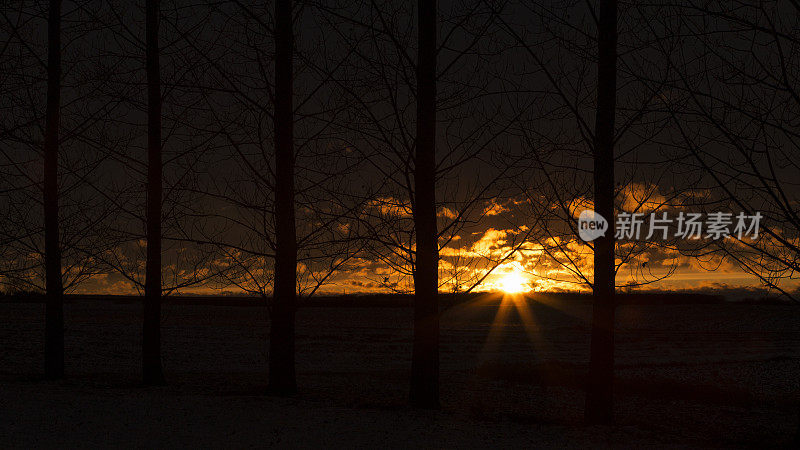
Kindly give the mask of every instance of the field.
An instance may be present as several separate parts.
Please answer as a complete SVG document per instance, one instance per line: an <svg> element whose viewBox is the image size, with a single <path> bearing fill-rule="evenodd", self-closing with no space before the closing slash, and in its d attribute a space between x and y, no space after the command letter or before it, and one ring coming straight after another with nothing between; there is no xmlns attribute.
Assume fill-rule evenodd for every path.
<svg viewBox="0 0 800 450"><path fill-rule="evenodd" d="M163 321L164 363L169 385L145 389L139 385L141 306L131 302L98 299L70 301L65 307L67 380L55 382L41 381L44 306L39 303L0 303L0 441L4 447L117 445L125 447L158 446L264 446L301 447L331 445L400 447L561 446L755 446L784 444L794 436L800 399L800 308L792 305L727 303L670 305L627 305L618 307L616 371L616 426L586 427L581 425L589 342L587 321L592 309L584 302L555 298L501 302L477 297L447 309L442 316L441 411L413 411L406 407L411 341L411 309L406 307L304 307L298 313L297 371L301 393L294 399L265 396L268 324L265 307L234 305L165 304Z"/></svg>

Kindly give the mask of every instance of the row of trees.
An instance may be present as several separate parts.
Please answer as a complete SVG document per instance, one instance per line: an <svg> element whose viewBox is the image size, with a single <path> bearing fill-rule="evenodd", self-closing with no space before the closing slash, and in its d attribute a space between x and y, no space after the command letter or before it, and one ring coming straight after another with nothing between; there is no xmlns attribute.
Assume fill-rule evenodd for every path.
<svg viewBox="0 0 800 450"><path fill-rule="evenodd" d="M160 306L164 295L193 285L230 287L262 296L270 307L269 384L275 394L294 393L294 314L301 298L315 293L340 274L376 264L383 289L414 293L414 330L410 403L425 409L438 406L439 298L441 290L470 291L509 261L517 261L539 279L590 287L594 303L586 420L605 423L613 419L614 295L620 273L629 271L628 286L660 281L685 262L679 255L727 259L788 296L799 265L797 159L798 5L792 2L712 6L687 2L644 5L606 0L595 2L421 1L416 5L387 1L216 2L191 6L148 0L144 6L110 2L67 3L53 0L46 4L11 3L2 7L3 118L0 139L3 178L2 281L6 286L46 291L46 375L54 379L64 375L63 292L113 271L143 293L143 376L146 384L163 383L160 349ZM591 244L578 240L574 218L585 207L611 219L615 212L724 207L765 214L764 234L755 241L615 242L613 229ZM465 252L456 242L501 217L506 221L505 246ZM46 41L37 38L46 22Z"/></svg>

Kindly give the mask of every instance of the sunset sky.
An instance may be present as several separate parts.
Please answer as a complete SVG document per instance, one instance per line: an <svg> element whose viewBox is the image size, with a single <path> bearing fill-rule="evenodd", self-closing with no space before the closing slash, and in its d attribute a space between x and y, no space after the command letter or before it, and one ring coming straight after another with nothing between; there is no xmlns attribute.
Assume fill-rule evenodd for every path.
<svg viewBox="0 0 800 450"><path fill-rule="evenodd" d="M440 236L440 290L495 290L518 285L531 290L588 290L592 274L592 251L575 233L578 214L592 207L592 125L596 106L594 59L584 51L594 47L592 14L584 3L543 5L511 2L498 16L482 3L466 17L457 2L442 2L437 83L436 196ZM410 200L413 196L416 107L414 13L403 2L335 3L327 9L305 8L297 18L295 93L296 203L300 292L335 293L410 292L414 234ZM255 2L253 15L242 15L235 4L214 4L164 11L160 72L163 85L164 289L187 294L270 292L275 229L272 217L274 195L272 30L254 17L270 17L265 5ZM60 208L65 275L70 293L134 294L143 281L146 142L144 59L134 37L143 33L142 12L133 5L104 5L94 18L77 8L64 31L63 77ZM681 75L699 83L709 82L709 96L724 88L696 60L713 42L680 40L669 28L682 17L664 5L630 6L629 19L620 23L616 153L617 210L632 212L741 212L731 198L772 212L762 223L780 234L784 224L775 221L788 208L746 188L760 180L744 180L727 193L701 169L690 151L700 147L708 160L722 162L723 179L741 178L743 162L709 122L695 120L702 113L663 61L685 56ZM30 19L13 31L15 58L7 58L9 107L3 115L4 129L21 131L0 143L4 162L2 226L4 273L26 280L20 287L42 289L42 232L39 179L46 74L41 63L46 47L43 21ZM722 247L705 240L670 240L619 241L617 284L619 288L686 290L759 288L761 282L720 251L747 250L729 238ZM684 26L717 26L731 55L750 49L748 37L730 32L725 22L707 24L687 18ZM796 207L793 162L786 158L777 173ZM756 129L749 144L791 148L792 136L762 136ZM379 23L389 17L397 23L375 35L364 23ZM756 88L739 99L748 106L763 97ZM780 285L792 291L800 282L793 274ZM654 90L652 80L669 80L675 85ZM37 12L21 8L19 17L36 17ZM520 43L510 28L527 32ZM102 18L107 27L89 26ZM656 32L660 40L641 41Z"/></svg>
<svg viewBox="0 0 800 450"><path fill-rule="evenodd" d="M497 267L473 289L479 291L588 291L590 287L574 274L576 269L591 280L592 258L591 249L575 235L566 234L556 238L545 238L524 224L530 210L523 199L486 201L480 212L481 219L479 223L465 227L440 249L441 292L452 292L455 284L460 282L461 290L468 289L487 272L487 267ZM654 245L638 252L631 262L622 265L618 272L617 286L624 290L627 283L644 282L635 290L658 290L721 292L734 295L762 295L768 293L756 277L743 271L724 256L714 254L700 258L682 254L677 249ZM411 278L388 266L375 256L364 254L351 258L335 272L316 293L346 294L408 292L413 289ZM137 294L131 282L114 273L95 275L80 285L74 292L89 294ZM220 294L248 294L236 285L222 286L215 282L197 284L177 291L183 294L215 295ZM552 248L564 248L576 265L569 269L555 262L544 253L543 246L555 239L561 244ZM407 218L408 212L404 208L373 205L390 215ZM443 223L454 213L443 207L438 213ZM231 262L227 257L217 257L212 266L225 266ZM618 243L618 252L623 252L633 246L629 240ZM575 201L574 218L584 208L585 202ZM301 263L299 267L300 279L308 281L301 275L309 270ZM641 272L641 262L646 262L647 272ZM797 288L798 282L784 284L790 288ZM175 273L174 262L165 272ZM644 223L642 238L647 234L647 222ZM650 243L661 244L659 238ZM644 206L640 211L652 210ZM669 230L676 230L674 222ZM637 245L647 244L643 239ZM653 201L663 202L663 197Z"/></svg>

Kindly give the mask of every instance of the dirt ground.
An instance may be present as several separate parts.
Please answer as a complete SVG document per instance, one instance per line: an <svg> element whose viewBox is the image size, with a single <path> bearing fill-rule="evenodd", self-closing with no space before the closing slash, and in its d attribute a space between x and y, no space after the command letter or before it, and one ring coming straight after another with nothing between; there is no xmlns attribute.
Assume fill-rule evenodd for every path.
<svg viewBox="0 0 800 450"><path fill-rule="evenodd" d="M5 448L96 446L145 447L331 447L502 447L776 446L786 444L797 428L800 383L800 308L790 305L716 305L622 306L618 310L616 368L616 426L587 428L581 424L589 341L587 320L592 310L585 304L509 300L501 305L475 301L446 310L442 319L441 411L414 411L406 407L411 344L411 309L306 307L298 312L297 370L300 393L295 399L265 396L268 324L265 308L240 306L164 305L164 365L169 385L147 389L139 384L141 306L111 301L77 301L65 305L67 380L51 382L41 380L44 306L36 303L0 305L0 445Z"/></svg>

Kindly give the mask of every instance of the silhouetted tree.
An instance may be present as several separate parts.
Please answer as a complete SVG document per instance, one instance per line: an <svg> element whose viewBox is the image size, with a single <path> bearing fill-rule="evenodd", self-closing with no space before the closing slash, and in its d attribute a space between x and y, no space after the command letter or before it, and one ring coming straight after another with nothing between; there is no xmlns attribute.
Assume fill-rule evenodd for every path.
<svg viewBox="0 0 800 450"><path fill-rule="evenodd" d="M58 169L61 76L61 0L50 0L48 12L47 104L46 113L46 123L44 153L44 190L45 244L46 294L45 377L52 379L62 378L64 374L64 340L63 291L61 267L61 252L59 232Z"/></svg>
<svg viewBox="0 0 800 450"><path fill-rule="evenodd" d="M796 118L800 112L800 3L777 1L752 2L732 1L728 2L677 2L669 4L670 11L648 22L650 34L657 37L660 60L672 71L674 81L666 92L654 85L649 88L664 96L664 105L673 118L675 160L681 161L680 169L702 174L702 179L691 188L707 192L694 206L732 212L731 237L714 241L712 248L688 249L685 255L712 254L717 265L726 260L758 279L764 287L799 302L800 292L792 282L800 270L800 192L797 187L800 156ZM746 229L743 237L737 231L739 212L749 217L760 215L757 237ZM800 443L799 426L794 435L794 445ZM639 15L651 15L645 7Z"/></svg>
<svg viewBox="0 0 800 450"><path fill-rule="evenodd" d="M295 365L295 320L297 285L297 253L294 194L294 130L293 89L293 52L294 48L292 0L275 0L275 106L274 117L275 173L275 273L269 345L269 389L274 393L289 394L296 392Z"/></svg>
<svg viewBox="0 0 800 450"><path fill-rule="evenodd" d="M146 61L147 83L147 116L148 120L147 133L148 162L147 167L147 199L146 228L147 248L142 347L143 378L144 384L159 384L164 382L164 378L161 359L161 303L162 291L161 272L162 170L161 145L161 100L159 50L159 17L160 13L159 0L146 0Z"/></svg>
<svg viewBox="0 0 800 450"><path fill-rule="evenodd" d="M52 144L52 106L48 100L53 86L48 83L49 57L53 57L46 33L42 33L42 19L48 23L49 4L15 2L3 6L1 28L8 36L1 48L3 110L0 137L0 209L0 236L4 256L0 262L0 283L11 290L46 292L52 260L45 256L53 244L52 233L45 240L45 227L52 232L52 223L42 212L46 204L48 212L52 210L53 186L57 197L57 220L62 292L66 295L104 270L96 255L107 246L107 219L113 215L111 205L94 185L100 177L108 157L107 145L104 141L106 117L120 105L118 97L106 95L111 69L99 48L104 27L96 25L104 12L70 7L60 18L69 25L61 29L60 43L61 85L70 87L59 92L56 158ZM42 170L42 160L47 160L47 170Z"/></svg>
<svg viewBox="0 0 800 450"><path fill-rule="evenodd" d="M517 45L510 53L524 52L528 63L520 72L527 85L537 89L522 94L532 101L522 104L533 111L523 115L519 129L526 166L532 168L520 177L520 191L533 216L542 220L541 231L533 236L533 243L519 250L530 255L526 266L543 287L571 285L589 287L593 294L592 332L585 418L588 423L609 423L613 420L614 290L620 270L631 271L625 286L640 286L661 281L674 273L677 262L660 264L665 252L675 250L675 237L646 239L648 229L634 239L620 241L614 240L616 211L639 213L662 211L681 205L685 190L674 187L689 181L686 177L665 181L669 175L670 160L660 155L659 139L668 133L669 115L663 109L659 90L651 91L648 87L664 88L670 71L651 60L653 48L638 37L646 34L645 26L635 22L625 22L624 60L620 76L617 65L617 2L594 2L538 3L519 2L500 16L504 29ZM609 227L604 236L589 243L578 238L577 219L581 210L593 210L608 220ZM527 27L518 25L518 11L526 11L537 24ZM616 79L619 75L624 81L621 95Z"/></svg>
<svg viewBox="0 0 800 450"><path fill-rule="evenodd" d="M396 292L414 293L414 329L410 401L416 407L432 408L438 406L439 288L461 293L472 289L514 251L499 258L477 253L468 247L453 248L468 228L480 222L505 186L504 179L515 161L496 158L510 122L497 112L507 106L488 70L498 53L493 42L493 11L483 2L418 2L414 4L367 1L359 2L326 2L321 7L338 36L353 50L336 82L342 94L352 101L336 125L345 131L350 146L372 169L364 178L370 199L358 215L373 263L385 266L376 270L372 288L386 287ZM440 18L441 10L447 11L447 18ZM437 23L446 28L439 34Z"/></svg>
<svg viewBox="0 0 800 450"><path fill-rule="evenodd" d="M205 225L205 204L193 197L198 177L196 167L216 135L208 128L209 116L197 105L204 89L197 76L203 69L187 41L197 39L198 26L207 16L201 5L185 13L166 2L145 1L143 22L141 5L120 2L108 5L108 14L103 17L105 43L100 54L114 65L103 93L116 100L120 107L108 112L103 119L104 127L97 139L102 142L107 161L101 179L91 185L114 213L105 225L104 246L89 250L85 253L103 264L112 289L119 294L138 293L142 295L142 380L147 385L163 384L161 327L163 299L172 293L191 288L212 278L221 270L212 247L197 239Z"/></svg>
<svg viewBox="0 0 800 450"><path fill-rule="evenodd" d="M713 242L718 258L730 259L743 270L757 277L764 286L789 298L800 299L790 283L800 269L800 216L797 209L798 193L794 179L800 167L800 147L797 142L797 126L789 120L800 111L800 92L798 88L800 52L800 35L797 31L800 6L797 2L774 1L751 4L746 2L670 4L671 12L650 23L650 34L657 37L659 56L675 77L663 101L673 119L675 159L682 162L681 169L701 173L703 178L691 188L698 190L709 189L711 194L698 199L697 208L710 205L750 216L760 213L759 234L755 239L723 239ZM660 90L659 86L653 82L650 90ZM639 15L649 14L645 8Z"/></svg>
<svg viewBox="0 0 800 450"><path fill-rule="evenodd" d="M411 385L410 398L412 406L424 408L437 408L439 404L439 336L438 273L439 258L436 205L436 120L437 0L419 0L418 7L417 107L416 138L414 169L415 196L413 206L414 223L417 235L416 246L416 269L414 273L414 319Z"/></svg>
<svg viewBox="0 0 800 450"><path fill-rule="evenodd" d="M221 138L213 158L204 162L208 176L194 189L217 209L209 215L221 231L202 239L217 246L228 269L216 276L212 286L229 291L238 290L262 296L270 314L269 389L276 394L291 394L296 388L294 361L294 315L299 303L336 279L338 269L345 267L363 247L358 236L357 210L366 200L355 189L355 167L362 164L333 127L343 101L332 92L332 80L348 50L330 43L314 26L315 10L306 3L276 4L255 1L230 3L219 9L210 24L243 21L251 33L244 35L237 29L226 26L208 32L207 38L189 42L196 53L204 58L207 91L204 103L214 116L214 123L209 125ZM291 22L305 22L303 36L295 36ZM213 175L220 171L227 173L223 179Z"/></svg>
<svg viewBox="0 0 800 450"><path fill-rule="evenodd" d="M604 235L595 240L594 255L593 310L591 339L590 362L585 414L586 421L590 423L611 423L613 419L613 407L615 288L614 204L615 196L614 170L616 81L617 9L616 0L599 0L597 9L598 19L597 107L595 118L594 147L594 207L596 212L609 220L609 228Z"/></svg>

